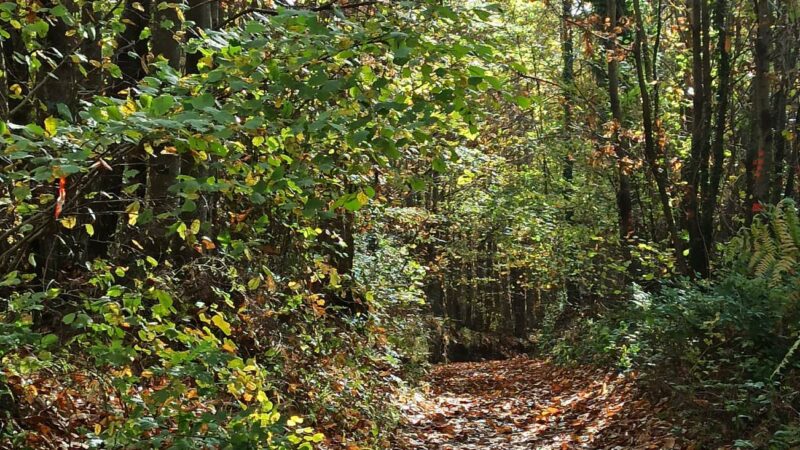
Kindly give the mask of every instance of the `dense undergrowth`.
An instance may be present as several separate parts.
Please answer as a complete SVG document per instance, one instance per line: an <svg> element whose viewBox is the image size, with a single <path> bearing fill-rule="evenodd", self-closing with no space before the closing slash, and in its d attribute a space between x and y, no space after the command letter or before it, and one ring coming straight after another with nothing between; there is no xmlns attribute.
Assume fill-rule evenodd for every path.
<svg viewBox="0 0 800 450"><path fill-rule="evenodd" d="M613 365L621 369L638 372L652 396L670 398L676 413L687 419L683 433L705 446L732 445L736 448L792 448L800 443L800 422L797 415L799 378L796 352L800 338L797 301L798 266L800 262L800 229L796 207L790 200L772 207L749 228L743 229L723 250L725 257L713 279L705 281L679 279L664 282L649 292L635 285L630 298L585 307L584 317L571 319L561 329L545 328L539 335L543 351L563 362L579 361ZM552 318L564 314L567 305L550 310Z"/></svg>
<svg viewBox="0 0 800 450"><path fill-rule="evenodd" d="M382 448L400 417L395 400L423 373L427 362L426 331L418 320L424 299L418 287L424 271L408 254L409 249L376 228L357 243L354 277L359 286L368 278L373 290L364 292L363 313L352 316L326 304L323 296L304 293L300 284L286 281L262 267L258 274L235 258L216 257L198 258L176 270L146 259L132 268L94 261L87 276L42 293L22 290L11 291L1 336L3 424L0 443L11 448L45 448L56 442L84 442L94 448L262 448L302 448L324 441L331 446L364 445ZM22 276L12 272L1 282L6 287L23 284ZM321 272L316 275L337 284L336 275L319 260ZM125 277L138 270L143 280L126 286ZM404 264L403 270L388 270Z"/></svg>
<svg viewBox="0 0 800 450"><path fill-rule="evenodd" d="M418 313L421 297L403 286L413 286L418 276L413 268L382 283L380 268L393 264L404 250L382 242L373 253L356 258L357 276L371 275L385 301L372 301L373 292L366 293L364 313L349 318L326 306L322 296L303 294L302 287L289 281L289 289L279 290L280 277L267 272L252 274L252 269L225 258L199 258L179 269L162 267L154 261L145 260L131 268L95 261L88 275L42 293L22 290L11 291L1 335L3 427L0 442L11 448L46 448L53 442L86 442L90 447L121 448L261 448L266 441L274 448L301 448L326 439L329 445L357 443L379 446L399 417L391 402L422 372L426 353L424 336L410 315ZM126 286L125 276L141 270L142 282ZM23 283L14 272L1 282L7 287Z"/></svg>

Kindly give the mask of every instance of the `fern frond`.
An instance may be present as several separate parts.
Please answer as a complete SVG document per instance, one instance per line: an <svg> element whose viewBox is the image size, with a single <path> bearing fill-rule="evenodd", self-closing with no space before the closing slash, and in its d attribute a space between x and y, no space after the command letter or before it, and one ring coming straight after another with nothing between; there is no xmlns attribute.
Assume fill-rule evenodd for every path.
<svg viewBox="0 0 800 450"><path fill-rule="evenodd" d="M796 351L800 346L800 336L799 336L782 360L772 373L770 378L774 378L789 362L791 358Z"/></svg>
<svg viewBox="0 0 800 450"><path fill-rule="evenodd" d="M769 207L761 219L756 220L750 227L744 229L728 244L728 262L738 262L748 275L768 280L775 285L790 286L800 284L800 217L793 201L785 200L775 206ZM790 295L793 301L800 302L800 293Z"/></svg>

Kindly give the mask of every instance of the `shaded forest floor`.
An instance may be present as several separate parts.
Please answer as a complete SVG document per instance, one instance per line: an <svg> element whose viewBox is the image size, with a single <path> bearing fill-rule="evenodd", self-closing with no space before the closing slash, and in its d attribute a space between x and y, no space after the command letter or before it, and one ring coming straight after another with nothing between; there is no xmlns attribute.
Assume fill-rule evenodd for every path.
<svg viewBox="0 0 800 450"><path fill-rule="evenodd" d="M519 357L503 361L446 364L437 366L430 376L430 389L427 395L419 395L405 406L408 421L399 437L398 448L459 450L486 449L655 449L692 448L674 439L672 424L658 417L666 409L666 400L655 404L645 398L637 388L635 378L591 368L563 368L545 361Z"/></svg>

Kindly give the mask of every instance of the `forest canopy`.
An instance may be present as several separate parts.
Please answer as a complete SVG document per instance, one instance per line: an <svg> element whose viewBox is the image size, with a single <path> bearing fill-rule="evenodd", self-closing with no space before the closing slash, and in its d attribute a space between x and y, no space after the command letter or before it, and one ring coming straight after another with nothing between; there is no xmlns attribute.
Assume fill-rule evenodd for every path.
<svg viewBox="0 0 800 450"><path fill-rule="evenodd" d="M616 369L648 399L670 399L664 420L688 417L660 440L688 448L792 448L800 443L798 376L800 264L800 143L798 139L800 34L799 0L504 0L310 1L258 0L0 0L0 448L409 448L394 431L408 425L401 402L418 390L432 363L528 355L543 375L542 364Z"/></svg>

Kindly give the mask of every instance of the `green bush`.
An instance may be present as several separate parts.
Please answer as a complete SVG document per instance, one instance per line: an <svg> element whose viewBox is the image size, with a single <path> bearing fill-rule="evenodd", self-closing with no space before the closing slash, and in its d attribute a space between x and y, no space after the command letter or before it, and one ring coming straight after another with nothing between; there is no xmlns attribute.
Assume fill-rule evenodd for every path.
<svg viewBox="0 0 800 450"><path fill-rule="evenodd" d="M798 406L798 359L795 353L800 341L800 314L797 297L800 237L796 208L792 202L786 201L777 206L771 207L748 228L742 230L724 249L727 258L716 279L705 281L681 279L663 283L651 293L634 286L629 300L614 303L594 314L585 314L562 331L546 326L561 314L564 305L552 304L544 327L544 349L562 361L598 362L640 372L656 395L670 395L693 414L697 435L710 439L708 429L716 430L720 445L725 438L738 438L735 445L742 448L790 448L797 443L799 422L795 410Z"/></svg>

